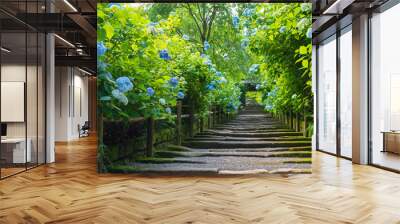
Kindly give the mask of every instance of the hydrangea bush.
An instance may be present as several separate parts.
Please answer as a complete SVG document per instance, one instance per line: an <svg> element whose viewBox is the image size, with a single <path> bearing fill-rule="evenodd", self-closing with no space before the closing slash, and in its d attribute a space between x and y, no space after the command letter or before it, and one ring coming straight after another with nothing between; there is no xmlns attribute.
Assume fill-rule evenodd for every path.
<svg viewBox="0 0 400 224"><path fill-rule="evenodd" d="M204 117L207 113L210 105L220 105L228 112L235 112L240 106L240 94L232 81L226 77L219 71L206 52L212 50L211 45L208 41L204 41L201 52L188 34L179 34L176 30L182 21L177 15L171 15L166 19L155 22L151 22L143 7L127 7L123 4L99 4L98 9L98 42L97 46L98 58L98 93L104 118L111 119L127 119L137 117L172 118L177 100L182 100L184 104L191 105L195 108L197 113Z"/></svg>

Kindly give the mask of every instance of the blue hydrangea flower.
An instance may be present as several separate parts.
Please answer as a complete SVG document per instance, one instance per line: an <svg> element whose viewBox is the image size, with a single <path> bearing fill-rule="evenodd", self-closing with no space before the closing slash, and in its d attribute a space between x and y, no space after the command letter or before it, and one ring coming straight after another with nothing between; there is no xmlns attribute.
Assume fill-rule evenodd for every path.
<svg viewBox="0 0 400 224"><path fill-rule="evenodd" d="M251 65L249 69L249 73L253 73L257 72L259 68L259 64L255 64Z"/></svg>
<svg viewBox="0 0 400 224"><path fill-rule="evenodd" d="M152 27L150 26L154 27L158 25L158 23L156 22L149 22L151 23L147 24L148 27Z"/></svg>
<svg viewBox="0 0 400 224"><path fill-rule="evenodd" d="M117 89L114 89L112 92L112 96L118 100L118 101L124 105L127 105L128 103L128 98L121 92Z"/></svg>
<svg viewBox="0 0 400 224"><path fill-rule="evenodd" d="M312 28L309 28L307 31L307 38L311 39L312 37Z"/></svg>
<svg viewBox="0 0 400 224"><path fill-rule="evenodd" d="M159 102L161 105L165 105L166 103L165 99L164 98L160 98L159 101Z"/></svg>
<svg viewBox="0 0 400 224"><path fill-rule="evenodd" d="M259 90L261 87L260 83L259 85L258 83L255 88L257 89L255 90Z"/></svg>
<svg viewBox="0 0 400 224"><path fill-rule="evenodd" d="M232 23L234 28L237 29L239 28L239 17L237 16L233 16L232 19Z"/></svg>
<svg viewBox="0 0 400 224"><path fill-rule="evenodd" d="M252 15L253 13L253 9L247 8L243 11L243 14L241 15L248 17Z"/></svg>
<svg viewBox="0 0 400 224"><path fill-rule="evenodd" d="M116 79L116 83L117 87L120 92L124 93L133 89L133 85L131 81L128 77L120 77Z"/></svg>
<svg viewBox="0 0 400 224"><path fill-rule="evenodd" d="M211 72L216 73L217 71L215 67L211 67L210 70Z"/></svg>
<svg viewBox="0 0 400 224"><path fill-rule="evenodd" d="M111 8L115 7L120 8L122 7L120 3L110 3L109 2L108 7Z"/></svg>
<svg viewBox="0 0 400 224"><path fill-rule="evenodd" d="M241 46L242 48L246 48L249 44L249 39L246 38L241 41Z"/></svg>
<svg viewBox="0 0 400 224"><path fill-rule="evenodd" d="M266 105L265 108L267 110L272 110L273 108L273 106L271 105Z"/></svg>
<svg viewBox="0 0 400 224"><path fill-rule="evenodd" d="M257 33L258 29L257 28L253 28L250 33L251 36L255 35Z"/></svg>
<svg viewBox="0 0 400 224"><path fill-rule="evenodd" d="M147 95L149 96L153 96L155 93L154 89L150 87L148 87L147 90Z"/></svg>
<svg viewBox="0 0 400 224"><path fill-rule="evenodd" d="M226 52L223 56L224 60L228 60L229 58L229 57L227 53Z"/></svg>
<svg viewBox="0 0 400 224"><path fill-rule="evenodd" d="M177 95L178 100L179 99L183 99L185 96L183 92L181 91L179 91Z"/></svg>
<svg viewBox="0 0 400 224"><path fill-rule="evenodd" d="M210 47L210 45L207 40L205 41L204 42L203 46L205 51L207 51Z"/></svg>
<svg viewBox="0 0 400 224"><path fill-rule="evenodd" d="M211 90L215 90L215 86L212 84L208 84L207 87L207 89L213 91Z"/></svg>
<svg viewBox="0 0 400 224"><path fill-rule="evenodd" d="M170 60L171 58L169 55L168 51L165 49L161 50L159 53L159 57L162 59L166 60Z"/></svg>
<svg viewBox="0 0 400 224"><path fill-rule="evenodd" d="M171 108L169 107L168 107L165 109L166 113L171 114L172 112Z"/></svg>
<svg viewBox="0 0 400 224"><path fill-rule="evenodd" d="M282 33L284 33L286 31L286 27L284 26L280 27L280 28L279 32Z"/></svg>
<svg viewBox="0 0 400 224"><path fill-rule="evenodd" d="M190 39L188 35L185 34L181 37L185 40L188 41Z"/></svg>
<svg viewBox="0 0 400 224"><path fill-rule="evenodd" d="M104 44L103 42L97 42L97 56L100 57L104 55L107 50L107 49Z"/></svg>
<svg viewBox="0 0 400 224"><path fill-rule="evenodd" d="M218 71L217 70L216 74L219 78L220 77L222 76L222 72Z"/></svg>
<svg viewBox="0 0 400 224"><path fill-rule="evenodd" d="M176 87L179 83L179 81L177 77L173 77L169 80L169 84L173 87Z"/></svg>
<svg viewBox="0 0 400 224"><path fill-rule="evenodd" d="M107 66L107 64L103 62L98 60L97 64L97 68L99 72L104 72L106 70Z"/></svg>

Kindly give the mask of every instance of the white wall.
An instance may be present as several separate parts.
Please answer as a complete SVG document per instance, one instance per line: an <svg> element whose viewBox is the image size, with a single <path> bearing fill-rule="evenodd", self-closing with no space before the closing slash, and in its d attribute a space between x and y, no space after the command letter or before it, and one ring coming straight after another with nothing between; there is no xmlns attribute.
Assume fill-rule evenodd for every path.
<svg viewBox="0 0 400 224"><path fill-rule="evenodd" d="M78 125L83 125L85 121L88 121L88 78L81 72L77 69L72 67L56 67L56 76L55 107L55 128L56 126L55 137L55 141L70 141L79 138Z"/></svg>

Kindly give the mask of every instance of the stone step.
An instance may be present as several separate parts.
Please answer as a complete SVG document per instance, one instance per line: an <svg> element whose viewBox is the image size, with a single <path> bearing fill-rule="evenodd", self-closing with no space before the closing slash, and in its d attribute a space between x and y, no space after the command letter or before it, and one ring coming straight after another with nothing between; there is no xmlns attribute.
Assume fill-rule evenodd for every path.
<svg viewBox="0 0 400 224"><path fill-rule="evenodd" d="M266 152L264 151L273 152L286 152L291 151L289 152L302 151L312 151L311 146L302 146L300 147L289 147L291 148L285 147L267 148L243 148L225 149L210 149L207 151L212 152Z"/></svg>
<svg viewBox="0 0 400 224"><path fill-rule="evenodd" d="M285 127L275 127L277 126L264 127L260 126L262 127L237 127L229 125L230 126L226 125L227 126L218 126L212 129L220 130L222 129L234 131L269 131L286 130L290 130Z"/></svg>
<svg viewBox="0 0 400 224"><path fill-rule="evenodd" d="M305 158L309 156L311 152L309 151L275 151L271 150L273 151L246 152L242 152L244 151L238 152L220 152L216 151L210 152L186 152L180 154L185 157L189 158L196 157L240 157L261 158L277 157L300 158Z"/></svg>
<svg viewBox="0 0 400 224"><path fill-rule="evenodd" d="M241 137L228 137L218 136L214 136L210 135L212 136L196 136L192 138L188 138L187 141L235 141L311 141L311 138L307 138L299 136L289 136L279 137L259 138L253 138L249 137L245 138Z"/></svg>
<svg viewBox="0 0 400 224"><path fill-rule="evenodd" d="M210 135L219 136L238 137L252 137L257 138L272 137L291 136L303 136L303 133L299 132L277 132L259 133L239 132L218 132L209 130L202 133L197 134L200 135Z"/></svg>
<svg viewBox="0 0 400 224"><path fill-rule="evenodd" d="M216 148L259 148L266 147L264 148L281 147L287 147L304 146L308 146L312 145L310 141L289 141L285 142L281 141L254 141L250 142L228 141L186 141L182 144L185 146L193 148L201 148L205 149Z"/></svg>

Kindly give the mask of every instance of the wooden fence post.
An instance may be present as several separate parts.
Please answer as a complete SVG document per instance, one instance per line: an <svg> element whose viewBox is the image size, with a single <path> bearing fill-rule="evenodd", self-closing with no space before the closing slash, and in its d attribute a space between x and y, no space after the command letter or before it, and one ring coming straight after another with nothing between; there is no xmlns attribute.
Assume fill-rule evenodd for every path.
<svg viewBox="0 0 400 224"><path fill-rule="evenodd" d="M207 128L210 129L211 127L212 122L211 124L212 120L212 109L210 105L208 108L208 115L207 116L208 120L208 124Z"/></svg>
<svg viewBox="0 0 400 224"><path fill-rule="evenodd" d="M292 111L290 111L289 114L289 123L290 129L293 129L293 122L292 115Z"/></svg>
<svg viewBox="0 0 400 224"><path fill-rule="evenodd" d="M194 112L194 104L192 103L190 104L189 113L189 137L193 137L194 133L193 134L194 130L194 119L195 121Z"/></svg>
<svg viewBox="0 0 400 224"><path fill-rule="evenodd" d="M213 106L213 119L212 117L213 122L213 126L214 128L217 122L217 111L215 106Z"/></svg>
<svg viewBox="0 0 400 224"><path fill-rule="evenodd" d="M153 156L153 152L154 136L154 127L155 125L154 118L150 117L147 120L147 140L146 155L147 157L151 157Z"/></svg>
<svg viewBox="0 0 400 224"><path fill-rule="evenodd" d="M181 129L182 119L181 121L182 115L182 101L180 100L177 101L176 109L177 113L176 124L176 143L177 145L181 145Z"/></svg>
<svg viewBox="0 0 400 224"><path fill-rule="evenodd" d="M222 113L222 109L219 105L218 110L219 118L219 122L221 125L224 121L224 115Z"/></svg>
<svg viewBox="0 0 400 224"><path fill-rule="evenodd" d="M307 137L307 118L305 110L304 113L303 117L304 121L304 131L303 136L306 137Z"/></svg>
<svg viewBox="0 0 400 224"><path fill-rule="evenodd" d="M200 132L203 132L204 130L204 117L200 117Z"/></svg>

